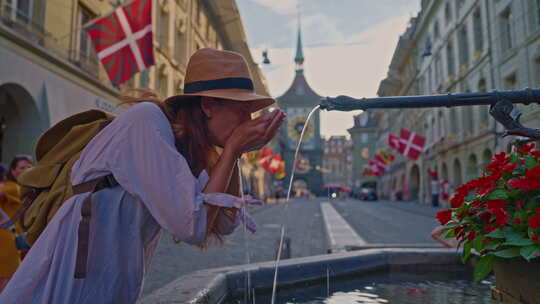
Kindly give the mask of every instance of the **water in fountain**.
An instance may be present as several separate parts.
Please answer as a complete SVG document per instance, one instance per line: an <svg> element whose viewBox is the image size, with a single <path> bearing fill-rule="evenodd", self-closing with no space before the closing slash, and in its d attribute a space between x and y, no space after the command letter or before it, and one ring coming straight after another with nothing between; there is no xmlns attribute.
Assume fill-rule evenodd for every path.
<svg viewBox="0 0 540 304"><path fill-rule="evenodd" d="M280 239L275 266L274 278L272 292L271 304L275 304L275 297L277 286L277 279L280 260L282 252L285 232L285 226L287 219L287 212L294 179L294 175L296 170L296 163L298 155L301 145L304 134L307 128L312 115L321 107L318 105L312 109L308 115L304 124L302 130L295 152L293 160L293 164L290 177L284 210L284 216L282 217L283 221L281 227L281 232Z"/></svg>

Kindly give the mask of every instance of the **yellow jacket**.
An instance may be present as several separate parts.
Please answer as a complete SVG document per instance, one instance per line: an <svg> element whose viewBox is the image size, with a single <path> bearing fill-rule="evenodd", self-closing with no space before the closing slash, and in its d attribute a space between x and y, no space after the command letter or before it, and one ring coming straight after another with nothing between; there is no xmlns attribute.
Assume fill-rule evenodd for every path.
<svg viewBox="0 0 540 304"><path fill-rule="evenodd" d="M15 234L10 230L6 230L0 229L0 277L6 278L7 277L11 277L15 272L20 263L20 256L15 244ZM7 181L0 185L0 191L4 191L6 198L0 201L0 208L11 218L21 206L20 193L20 186L13 182ZM0 221L2 221L1 216Z"/></svg>

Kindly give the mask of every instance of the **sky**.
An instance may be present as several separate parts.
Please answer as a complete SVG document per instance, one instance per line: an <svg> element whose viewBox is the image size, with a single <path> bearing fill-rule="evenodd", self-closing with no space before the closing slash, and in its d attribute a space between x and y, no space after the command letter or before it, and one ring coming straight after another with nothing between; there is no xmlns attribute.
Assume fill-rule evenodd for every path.
<svg viewBox="0 0 540 304"><path fill-rule="evenodd" d="M256 62L262 62L262 51L267 48L271 65L259 64L267 80L270 92L273 97L278 97L284 93L291 84L294 77L294 62L299 10L301 17L302 40L304 48L304 72L310 86L321 96L347 95L356 98L376 96L379 82L386 77L389 65L399 37L406 29L409 19L419 11L420 0L237 0L238 5L253 57ZM347 129L353 127L353 116L360 112L331 112L321 111L321 134L326 137L333 135L348 135Z"/></svg>

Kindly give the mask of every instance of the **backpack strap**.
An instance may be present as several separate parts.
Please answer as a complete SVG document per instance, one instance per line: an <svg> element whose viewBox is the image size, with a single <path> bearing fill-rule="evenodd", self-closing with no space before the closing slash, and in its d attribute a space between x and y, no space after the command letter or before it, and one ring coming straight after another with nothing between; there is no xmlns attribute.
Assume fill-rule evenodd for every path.
<svg viewBox="0 0 540 304"><path fill-rule="evenodd" d="M77 279L81 279L86 277L87 261L88 257L89 245L90 221L91 217L91 205L92 195L88 195L84 200L81 207L81 218L78 230L78 239L75 272L74 277ZM94 193L105 188L112 188L118 185L118 183L112 174L102 177L77 185L73 186L74 195L89 192Z"/></svg>
<svg viewBox="0 0 540 304"><path fill-rule="evenodd" d="M40 190L36 189L32 189L25 197L22 205L17 211L14 216L7 221L0 224L0 229L9 229L9 227L15 224L17 220L22 219L23 216L25 212L32 204L35 199L39 194Z"/></svg>

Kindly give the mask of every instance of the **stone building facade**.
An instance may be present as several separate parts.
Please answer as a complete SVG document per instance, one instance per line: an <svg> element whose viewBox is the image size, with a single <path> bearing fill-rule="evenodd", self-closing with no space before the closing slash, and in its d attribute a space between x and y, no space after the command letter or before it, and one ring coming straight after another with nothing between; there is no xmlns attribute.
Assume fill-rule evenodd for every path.
<svg viewBox="0 0 540 304"><path fill-rule="evenodd" d="M330 138L324 139L323 144L324 151L322 168L323 176L323 180L326 185L334 184L344 187L351 188L353 187L352 176L351 177L352 169L352 141L344 136L331 136Z"/></svg>
<svg viewBox="0 0 540 304"><path fill-rule="evenodd" d="M208 47L237 51L243 54L250 66L253 75L256 91L261 94L268 94L264 77L251 56L235 0L212 1L202 0L153 0L153 22L155 65L133 77L125 84L119 87L112 86L99 62L88 37L82 29L83 25L97 17L109 14L118 6L129 1L76 0L1 0L0 8L0 163L6 163L16 154L31 154L37 137L48 127L69 115L92 108L99 108L115 112L117 102L126 88L149 88L155 90L163 97L181 93L188 58L197 48ZM250 167L243 168L248 179L257 178L257 193L264 193L264 170Z"/></svg>
<svg viewBox="0 0 540 304"><path fill-rule="evenodd" d="M411 19L407 29L400 38L392 59L387 76L380 84L378 96L420 95L514 89L540 86L540 5L539 1L521 0L501 0L497 1L475 0L424 0L419 15ZM481 169L491 158L493 154L507 149L509 139L498 136L503 130L489 115L487 106L463 106L465 107L376 111L378 131L376 142L377 147L387 147L386 141L389 133L399 134L401 127L408 128L426 137L427 144L421 157L416 162L400 156L386 174L380 178L380 193L389 198L394 191L401 191L406 199L428 202L430 195L430 171L437 171L440 179L449 180L451 189L481 174ZM524 114L522 121L526 126L540 128L540 107L535 105L517 107Z"/></svg>

